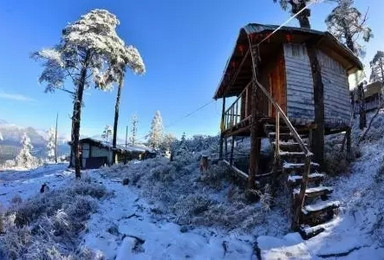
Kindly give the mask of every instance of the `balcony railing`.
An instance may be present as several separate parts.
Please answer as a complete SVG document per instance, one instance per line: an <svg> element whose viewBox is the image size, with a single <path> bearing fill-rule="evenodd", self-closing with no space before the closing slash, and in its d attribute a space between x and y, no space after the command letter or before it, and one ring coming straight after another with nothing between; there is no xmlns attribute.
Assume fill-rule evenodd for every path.
<svg viewBox="0 0 384 260"><path fill-rule="evenodd" d="M243 121L249 118L251 110L250 103L250 97L249 93L251 85L252 84L248 84L246 87L237 98L230 107L226 110L224 114L223 131L230 129L239 124Z"/></svg>

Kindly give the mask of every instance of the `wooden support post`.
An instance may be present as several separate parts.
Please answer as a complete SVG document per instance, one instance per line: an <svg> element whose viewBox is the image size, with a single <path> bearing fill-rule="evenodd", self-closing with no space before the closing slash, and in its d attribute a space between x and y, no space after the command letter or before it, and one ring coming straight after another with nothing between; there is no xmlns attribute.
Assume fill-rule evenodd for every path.
<svg viewBox="0 0 384 260"><path fill-rule="evenodd" d="M220 135L220 140L219 147L220 145L219 152L219 159L222 160L223 158L223 141L224 137L223 136L223 132L225 129L225 121L224 123L225 117L225 97L223 97L222 111L220 127L221 134Z"/></svg>
<svg viewBox="0 0 384 260"><path fill-rule="evenodd" d="M324 85L322 80L321 67L317 57L317 47L316 43L307 42L306 45L308 55L311 66L311 70L313 82L314 94L315 120L317 127L313 130L312 147L313 151L316 162L320 164L320 168L323 169L324 165L324 134L325 130L324 123Z"/></svg>
<svg viewBox="0 0 384 260"><path fill-rule="evenodd" d="M201 159L200 166L200 170L201 172L205 172L208 168L208 156L204 155L203 155Z"/></svg>
<svg viewBox="0 0 384 260"><path fill-rule="evenodd" d="M346 134L347 150L347 157L350 157L352 155L351 134L351 128L348 128L347 132L346 130Z"/></svg>
<svg viewBox="0 0 384 260"><path fill-rule="evenodd" d="M225 137L224 140L224 148L225 146L224 152L225 150L224 158L227 159L229 158L227 158L228 152L227 137Z"/></svg>
<svg viewBox="0 0 384 260"><path fill-rule="evenodd" d="M275 130L276 132L275 137L275 158L277 161L279 157L280 143L280 112L278 111L276 111L276 121Z"/></svg>
<svg viewBox="0 0 384 260"><path fill-rule="evenodd" d="M260 155L260 147L261 141L258 135L258 119L257 114L258 116L257 105L257 87L256 83L258 75L259 65L258 67L259 62L259 58L258 47L252 45L251 39L249 39L249 45L251 50L252 68L253 77L251 93L251 123L250 127L251 137L251 147L249 163L248 184L250 189L255 189L255 182L256 176L258 172Z"/></svg>
<svg viewBox="0 0 384 260"><path fill-rule="evenodd" d="M260 145L261 141L257 134L258 127L257 114L257 89L255 84L253 84L252 93L252 105L251 116L252 114L251 121L251 147L249 165L249 179L248 177L249 184L249 188L251 189L255 189L255 181L259 166L260 150Z"/></svg>
<svg viewBox="0 0 384 260"><path fill-rule="evenodd" d="M234 146L235 136L232 136L231 144L231 148L230 161L230 166L233 166L233 160Z"/></svg>

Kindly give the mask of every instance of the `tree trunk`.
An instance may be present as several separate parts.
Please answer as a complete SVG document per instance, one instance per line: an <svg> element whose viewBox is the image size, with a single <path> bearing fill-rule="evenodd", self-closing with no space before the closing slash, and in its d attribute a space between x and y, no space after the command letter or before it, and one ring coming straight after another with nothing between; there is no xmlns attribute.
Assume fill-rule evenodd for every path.
<svg viewBox="0 0 384 260"><path fill-rule="evenodd" d="M90 54L91 53L87 52L84 61L83 66L81 70L80 77L77 90L77 94L74 103L74 108L72 120L72 133L73 135L72 150L75 157L75 170L76 178L81 178L81 156L79 146L80 131L81 111L83 95L86 81L87 74L88 64L90 58Z"/></svg>
<svg viewBox="0 0 384 260"><path fill-rule="evenodd" d="M298 18L299 22L301 28L306 28L310 29L311 28L310 25L309 18L304 16L302 17L299 16Z"/></svg>
<svg viewBox="0 0 384 260"><path fill-rule="evenodd" d="M362 131L366 126L366 118L365 103L364 90L363 85L362 83L358 85L359 109L360 116L359 123L359 127Z"/></svg>
<svg viewBox="0 0 384 260"><path fill-rule="evenodd" d="M355 54L356 54L356 52L354 44L352 37L349 32L345 32L344 35L346 40L346 44L349 49Z"/></svg>
<svg viewBox="0 0 384 260"><path fill-rule="evenodd" d="M294 15L300 12L301 10L301 13L296 17L299 22L301 28L305 28L309 29L311 28L309 20L310 14L310 10L308 9L303 9L306 8L306 0L300 0L296 3L295 3L291 0L290 3L292 8L291 9L292 14L294 14Z"/></svg>
<svg viewBox="0 0 384 260"><path fill-rule="evenodd" d="M117 130L118 126L119 110L120 105L121 93L123 87L124 81L123 77L121 77L119 81L119 83L116 100L115 107L114 123L113 132L113 148L116 148L117 144ZM114 151L113 154L113 163L117 163L116 153Z"/></svg>
<svg viewBox="0 0 384 260"><path fill-rule="evenodd" d="M317 55L316 45L312 43L307 42L306 44L309 60L311 65L311 69L313 81L314 94L315 116L315 122L317 126L313 133L312 144L312 148L314 153L314 157L317 163L319 163L322 169L324 165L324 129L325 131L324 122L324 87L322 79L321 70Z"/></svg>

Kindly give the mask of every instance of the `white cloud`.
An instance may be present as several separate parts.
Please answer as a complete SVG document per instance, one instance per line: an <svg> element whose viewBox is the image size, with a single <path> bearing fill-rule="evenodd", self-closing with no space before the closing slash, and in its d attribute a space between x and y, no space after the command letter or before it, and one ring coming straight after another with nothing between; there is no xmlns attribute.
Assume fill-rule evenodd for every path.
<svg viewBox="0 0 384 260"><path fill-rule="evenodd" d="M7 93L3 91L0 90L0 99L4 99L18 101L26 101L28 102L33 101L35 100L31 98L23 95L21 94Z"/></svg>

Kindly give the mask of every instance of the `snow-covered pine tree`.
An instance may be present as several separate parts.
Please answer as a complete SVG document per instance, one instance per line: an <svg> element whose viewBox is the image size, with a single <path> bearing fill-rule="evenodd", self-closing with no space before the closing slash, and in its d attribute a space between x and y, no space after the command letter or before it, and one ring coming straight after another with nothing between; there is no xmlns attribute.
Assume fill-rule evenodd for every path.
<svg viewBox="0 0 384 260"><path fill-rule="evenodd" d="M22 137L21 142L22 148L17 156L16 155L15 161L15 165L19 167L30 168L36 166L37 160L31 153L31 151L33 147L30 139L25 132Z"/></svg>
<svg viewBox="0 0 384 260"><path fill-rule="evenodd" d="M112 129L110 125L106 125L101 135L101 136L105 142L110 142L110 138L112 135Z"/></svg>
<svg viewBox="0 0 384 260"><path fill-rule="evenodd" d="M128 46L127 49L129 55L122 54L120 60L112 60L112 66L110 70L110 76L115 79L113 80L118 82L118 87L115 105L115 110L113 132L113 147L116 147L117 143L117 135L119 112L120 102L122 90L124 84L124 80L125 72L127 67L132 70L136 74L141 74L145 73L145 66L141 57L137 49L132 46ZM118 160L115 156L115 162Z"/></svg>
<svg viewBox="0 0 384 260"><path fill-rule="evenodd" d="M131 138L130 136L129 140L132 145L135 145L137 143L137 139L138 123L138 118L136 114L135 113L132 117L131 122Z"/></svg>
<svg viewBox="0 0 384 260"><path fill-rule="evenodd" d="M0 141L3 141L3 137L0 131Z"/></svg>
<svg viewBox="0 0 384 260"><path fill-rule="evenodd" d="M161 111L156 111L155 115L152 121L151 126L150 132L148 136L148 142L151 147L155 149L159 149L161 143L163 139L163 127L162 118L160 112Z"/></svg>
<svg viewBox="0 0 384 260"><path fill-rule="evenodd" d="M96 88L103 90L111 90L113 82L118 79L111 72L116 64L127 64L126 61L131 61L137 59L136 54L132 52L132 48L126 46L124 42L116 33L116 28L119 24L119 20L107 10L99 9L95 9L84 15L77 21L66 26L62 32L60 43L51 48L42 50L33 54L32 57L42 60L44 69L38 81L46 83L46 92L51 92L57 89L65 90L73 95L74 103L72 121L72 137L71 139L72 149L71 153L75 156L75 171L77 179L81 177L80 167L81 167L79 144L80 133L81 111L83 100L83 93L86 88L94 84ZM64 82L68 76L73 81L74 91L64 89ZM130 63L134 69L138 69L135 63Z"/></svg>
<svg viewBox="0 0 384 260"><path fill-rule="evenodd" d="M362 47L358 41L361 37L367 43L373 36L371 29L366 25L367 15L362 15L354 6L354 0L331 0L338 3L337 5L328 16L325 21L329 32L337 38L341 42L347 46L352 52L359 56L363 56L364 52Z"/></svg>
<svg viewBox="0 0 384 260"><path fill-rule="evenodd" d="M370 63L371 73L370 77L370 81L373 82L379 81L383 83L384 83L384 52L382 51L377 51L377 52L374 57Z"/></svg>
<svg viewBox="0 0 384 260"><path fill-rule="evenodd" d="M56 141L55 138L55 130L52 128L50 128L48 132L47 149L47 155L48 161L53 162L55 158Z"/></svg>
<svg viewBox="0 0 384 260"><path fill-rule="evenodd" d="M357 40L362 36L362 39L367 42L373 37L371 30L368 26L365 25L367 19L367 15L363 16L354 6L353 8L354 0L332 0L338 4L332 11L325 21L330 32L332 34L340 41L346 45L356 56L364 56L363 48ZM358 82L356 82L357 87L357 96L359 97L360 111L360 128L363 129L366 125L366 119L365 104L363 84L357 84ZM357 74L356 76L356 81L357 81Z"/></svg>

